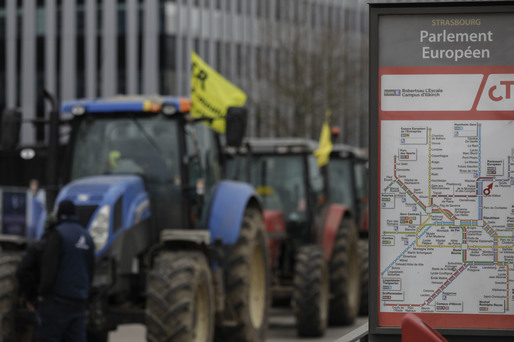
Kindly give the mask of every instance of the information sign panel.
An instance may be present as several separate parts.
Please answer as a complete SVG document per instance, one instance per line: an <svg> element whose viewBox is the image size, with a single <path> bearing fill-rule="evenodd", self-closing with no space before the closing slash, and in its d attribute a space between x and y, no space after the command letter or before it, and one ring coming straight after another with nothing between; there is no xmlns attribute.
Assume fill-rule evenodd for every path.
<svg viewBox="0 0 514 342"><path fill-rule="evenodd" d="M372 197L371 210L378 214L370 217L374 248L372 258L374 292L371 328L399 327L405 313L416 313L432 327L459 330L491 329L504 334L513 334L514 321L514 4L507 2L475 2L466 4L450 3L371 5L370 28L371 74L370 103L371 155Z"/></svg>
<svg viewBox="0 0 514 342"><path fill-rule="evenodd" d="M26 227L27 195L26 191L12 190L4 190L0 192L1 197L0 204L0 214L1 232L2 234L24 236L26 235Z"/></svg>

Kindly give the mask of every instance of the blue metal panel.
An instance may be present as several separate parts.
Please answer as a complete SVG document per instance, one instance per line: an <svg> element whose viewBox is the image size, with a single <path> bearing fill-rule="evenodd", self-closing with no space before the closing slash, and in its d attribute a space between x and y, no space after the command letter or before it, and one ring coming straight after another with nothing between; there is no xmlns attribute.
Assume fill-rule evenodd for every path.
<svg viewBox="0 0 514 342"><path fill-rule="evenodd" d="M254 188L248 184L234 181L221 181L217 187L210 210L210 214L208 220L208 228L211 234L211 243L219 239L225 244L233 244L237 241L239 234L245 209L250 199L256 195Z"/></svg>
<svg viewBox="0 0 514 342"><path fill-rule="evenodd" d="M184 106L184 102L190 101L187 98L169 96L165 97L132 97L128 96L124 98L117 100L107 98L103 99L86 99L67 101L63 101L61 108L61 112L66 113L71 113L72 109L79 106L84 107L87 113L102 113L125 112L140 112L151 111L147 107L145 110L145 104L152 103L163 105L173 105L177 110L177 112L184 112L189 110L188 105Z"/></svg>
<svg viewBox="0 0 514 342"><path fill-rule="evenodd" d="M68 103L64 103L62 109L63 112L69 112L74 106L81 105L85 107L86 111L90 113L95 112L103 112L107 113L112 112L143 112L143 101L132 101L130 102L87 102L82 104L78 103L72 103L70 107L66 107Z"/></svg>

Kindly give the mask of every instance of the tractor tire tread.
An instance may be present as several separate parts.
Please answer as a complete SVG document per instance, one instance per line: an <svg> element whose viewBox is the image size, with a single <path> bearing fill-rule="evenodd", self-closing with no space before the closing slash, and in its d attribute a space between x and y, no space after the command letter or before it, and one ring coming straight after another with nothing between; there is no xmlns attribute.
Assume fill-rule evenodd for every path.
<svg viewBox="0 0 514 342"><path fill-rule="evenodd" d="M298 251L295 264L294 286L293 297L293 309L296 320L296 327L298 336L303 337L319 337L323 335L326 329L327 324L326 317L328 312L323 312L322 295L322 291L328 291L328 278L326 274L328 271L328 267L323 249L318 246L304 246ZM328 308L328 302L323 307ZM322 273L325 272L325 277ZM328 301L328 294L326 297Z"/></svg>
<svg viewBox="0 0 514 342"><path fill-rule="evenodd" d="M354 221L350 217L345 217L341 222L336 235L334 246L330 263L330 279L331 296L329 314L329 324L332 326L338 326L351 324L358 315L360 297L359 272L360 264L358 250L358 232Z"/></svg>
<svg viewBox="0 0 514 342"><path fill-rule="evenodd" d="M214 292L212 281L211 272L206 258L201 251L190 251L163 251L156 257L153 268L149 273L147 279L147 295L146 312L147 340L152 341L187 342L192 341L195 333L194 329L195 293L200 286L206 286L207 292L207 314L210 318L206 324L208 331L205 335L205 342L213 341L214 327Z"/></svg>
<svg viewBox="0 0 514 342"><path fill-rule="evenodd" d="M216 341L231 342L237 342L241 341L252 342L256 342L265 341L268 333L269 308L271 302L270 287L269 253L265 228L261 211L252 207L247 207L245 211L239 236L237 241L233 246L230 252L228 264L229 266L226 279L226 310L230 311L235 319L235 324L232 326L226 326L220 323L216 328ZM265 277L265 300L263 311L258 314L262 319L259 326L253 326L250 310L252 310L249 299L250 293L250 276L253 271L251 268L251 253L256 247L260 248L264 260L262 260L263 269L261 271Z"/></svg>

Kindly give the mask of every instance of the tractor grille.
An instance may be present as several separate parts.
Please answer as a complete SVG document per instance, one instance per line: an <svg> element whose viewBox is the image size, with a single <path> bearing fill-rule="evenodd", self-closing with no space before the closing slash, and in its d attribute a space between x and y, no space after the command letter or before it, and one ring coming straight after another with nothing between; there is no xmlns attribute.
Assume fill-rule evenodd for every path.
<svg viewBox="0 0 514 342"><path fill-rule="evenodd" d="M122 197L120 196L116 202L114 206L113 228L113 233L117 231L122 225Z"/></svg>
<svg viewBox="0 0 514 342"><path fill-rule="evenodd" d="M87 228L89 222L93 214L98 207L97 205L86 205L82 206L77 206L76 209L80 224L84 227Z"/></svg>

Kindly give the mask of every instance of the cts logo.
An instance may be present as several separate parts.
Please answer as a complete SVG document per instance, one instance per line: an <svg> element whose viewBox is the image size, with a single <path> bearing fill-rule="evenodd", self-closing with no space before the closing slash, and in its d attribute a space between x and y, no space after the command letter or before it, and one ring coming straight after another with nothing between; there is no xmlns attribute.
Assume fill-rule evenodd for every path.
<svg viewBox="0 0 514 342"><path fill-rule="evenodd" d="M477 111L510 111L514 110L514 74L491 74L487 76L486 83L480 96L479 102L477 106Z"/></svg>
<svg viewBox="0 0 514 342"><path fill-rule="evenodd" d="M511 97L511 85L514 85L514 81L499 81L500 86L494 85L489 88L488 94L490 99L497 102L502 100L505 99L510 99Z"/></svg>

